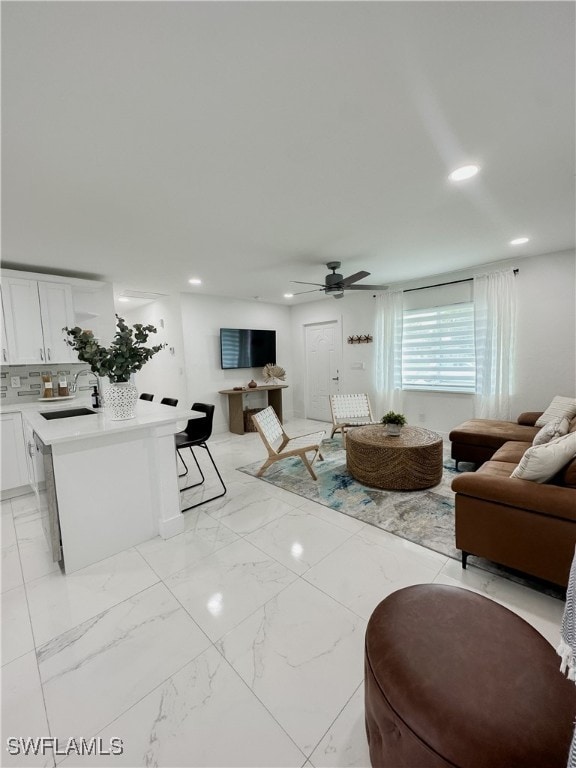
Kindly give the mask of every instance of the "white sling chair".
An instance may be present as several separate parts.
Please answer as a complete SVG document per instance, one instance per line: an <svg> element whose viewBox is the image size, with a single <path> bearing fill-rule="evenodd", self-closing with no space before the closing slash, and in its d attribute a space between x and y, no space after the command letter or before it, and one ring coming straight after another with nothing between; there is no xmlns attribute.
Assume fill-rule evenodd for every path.
<svg viewBox="0 0 576 768"><path fill-rule="evenodd" d="M378 423L373 417L369 399L367 394L364 393L360 394L335 394L329 396L333 425L331 439L337 431L341 431L344 442L346 429L355 426L364 426Z"/></svg>
<svg viewBox="0 0 576 768"><path fill-rule="evenodd" d="M318 480L311 466L317 458L323 459L319 449L325 434L325 430L293 438L287 436L273 408L270 406L251 416L258 432L268 451L268 457L256 475L261 476L267 468L277 461L289 457L298 456L305 465L313 479ZM306 453L315 453L310 461Z"/></svg>

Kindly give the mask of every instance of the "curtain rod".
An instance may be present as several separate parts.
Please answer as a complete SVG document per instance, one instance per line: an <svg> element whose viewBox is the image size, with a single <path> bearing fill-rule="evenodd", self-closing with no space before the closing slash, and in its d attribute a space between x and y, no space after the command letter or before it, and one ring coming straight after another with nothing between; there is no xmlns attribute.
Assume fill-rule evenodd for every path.
<svg viewBox="0 0 576 768"><path fill-rule="evenodd" d="M418 287L420 288L405 289L402 293L422 290L430 288L441 287L443 286L473 281L474 278L468 278L446 282L436 284L428 286ZM519 268L513 269L514 275L518 274Z"/></svg>

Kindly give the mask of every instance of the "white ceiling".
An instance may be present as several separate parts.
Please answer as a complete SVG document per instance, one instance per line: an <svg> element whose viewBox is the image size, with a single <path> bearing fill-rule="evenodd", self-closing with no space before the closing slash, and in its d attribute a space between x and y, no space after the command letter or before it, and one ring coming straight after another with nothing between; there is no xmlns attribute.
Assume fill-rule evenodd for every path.
<svg viewBox="0 0 576 768"><path fill-rule="evenodd" d="M363 268L371 273L368 283L391 283L524 255L550 253L575 247L575 6L573 2L2 2L3 258L5 266L55 270L112 280L118 289L159 292L188 291L285 303L282 293L297 289L289 280L323 281L327 260L341 260L344 276ZM451 169L475 161L483 168L477 178L457 186L446 179ZM508 240L526 233L532 240L516 250ZM202 288L192 288L186 281L194 275L203 278ZM299 300L320 298L312 292Z"/></svg>

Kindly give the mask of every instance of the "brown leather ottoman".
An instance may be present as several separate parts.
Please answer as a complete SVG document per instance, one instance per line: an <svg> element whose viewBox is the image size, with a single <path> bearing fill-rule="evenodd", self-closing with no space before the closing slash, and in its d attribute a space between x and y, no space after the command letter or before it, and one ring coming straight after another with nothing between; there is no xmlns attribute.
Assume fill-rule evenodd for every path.
<svg viewBox="0 0 576 768"><path fill-rule="evenodd" d="M394 592L376 607L367 625L365 653L365 717L372 767L405 768L566 768L576 709L576 686L559 672L560 659L547 641L524 620L492 600L460 588L433 584L413 586Z"/></svg>

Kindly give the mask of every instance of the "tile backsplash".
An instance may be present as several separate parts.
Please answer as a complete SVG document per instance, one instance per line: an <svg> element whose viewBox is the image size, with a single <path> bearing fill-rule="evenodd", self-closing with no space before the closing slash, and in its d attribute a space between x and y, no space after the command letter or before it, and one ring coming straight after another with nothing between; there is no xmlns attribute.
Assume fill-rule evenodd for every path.
<svg viewBox="0 0 576 768"><path fill-rule="evenodd" d="M62 375L66 376L68 384L72 383L76 374L81 371L77 380L78 392L90 391L93 386L98 384L96 376L83 363L73 364L49 365L33 365L29 366L23 365L16 366L4 365L0 367L0 404L11 404L32 401L42 396L42 374L51 374L55 379ZM17 375L20 379L20 387L11 387L11 379Z"/></svg>

